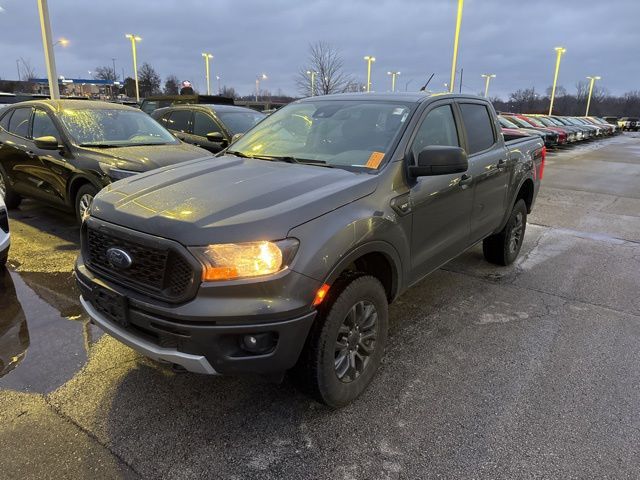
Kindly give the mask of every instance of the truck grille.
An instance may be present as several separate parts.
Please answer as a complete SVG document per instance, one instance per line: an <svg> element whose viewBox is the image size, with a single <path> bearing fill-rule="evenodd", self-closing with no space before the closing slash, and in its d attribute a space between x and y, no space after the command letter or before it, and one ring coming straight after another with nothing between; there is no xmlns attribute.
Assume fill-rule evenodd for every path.
<svg viewBox="0 0 640 480"><path fill-rule="evenodd" d="M172 301L185 300L194 287L197 274L191 262L175 249L155 242L153 246L147 244L141 237L140 241L130 238L136 234L120 235L115 231L105 231L105 227L99 229L89 225L84 230L84 250L86 263L89 268L97 273L101 274L116 282L133 288L137 291L165 300ZM114 247L125 251L131 257L132 263L128 268L124 269L114 267L107 258L107 251Z"/></svg>

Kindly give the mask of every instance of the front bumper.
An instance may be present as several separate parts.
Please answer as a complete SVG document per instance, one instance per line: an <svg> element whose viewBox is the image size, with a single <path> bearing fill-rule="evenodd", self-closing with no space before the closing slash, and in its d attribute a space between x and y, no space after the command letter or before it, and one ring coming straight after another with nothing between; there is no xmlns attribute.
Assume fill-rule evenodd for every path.
<svg viewBox="0 0 640 480"><path fill-rule="evenodd" d="M244 373L275 374L284 372L294 366L298 359L316 314L316 310L300 312L287 318L274 320L272 316L252 315L241 319L235 316L231 322L219 317L208 308L211 299L196 297L185 305L164 306L160 313L152 308L153 304L147 304L123 287L109 283L95 276L79 260L75 271L77 283L81 293L80 302L93 323L97 325L107 333L135 350L152 359L179 365L189 371L204 374L240 374ZM111 317L95 304L95 288L126 299L127 321L120 323L117 318ZM263 353L252 353L242 348L242 341L248 335L266 334L274 340L272 348ZM203 311L208 310L208 316L199 318L190 315L188 320L176 312L193 311Z"/></svg>

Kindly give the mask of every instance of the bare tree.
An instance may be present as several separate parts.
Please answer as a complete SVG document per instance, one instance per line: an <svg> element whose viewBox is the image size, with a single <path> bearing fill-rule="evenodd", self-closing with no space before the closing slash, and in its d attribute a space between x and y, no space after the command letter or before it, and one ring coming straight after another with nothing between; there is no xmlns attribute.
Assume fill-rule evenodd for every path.
<svg viewBox="0 0 640 480"><path fill-rule="evenodd" d="M352 81L351 77L343 71L344 62L339 51L327 42L320 41L309 45L309 57L306 66L301 67L296 78L296 84L300 92L304 95L322 95L347 91L345 90ZM313 93L312 90L312 75L313 77Z"/></svg>
<svg viewBox="0 0 640 480"><path fill-rule="evenodd" d="M225 85L221 88L219 95L226 97L235 99L239 98L239 96L235 89L233 87L229 87Z"/></svg>
<svg viewBox="0 0 640 480"><path fill-rule="evenodd" d="M29 60L25 60L22 56L18 61L22 64L20 69L21 73L21 78L19 79L25 82L28 82L35 78L36 76L35 70L31 64Z"/></svg>
<svg viewBox="0 0 640 480"><path fill-rule="evenodd" d="M179 95L179 88L180 82L177 76L173 75L166 76L164 87L164 94L169 95Z"/></svg>
<svg viewBox="0 0 640 480"><path fill-rule="evenodd" d="M117 80L117 74L114 68L110 66L100 66L95 68L93 75L93 78L96 79L110 81L112 82Z"/></svg>
<svg viewBox="0 0 640 480"><path fill-rule="evenodd" d="M140 68L138 73L139 91L140 95L144 97L160 93L161 79L155 70L149 63L145 62Z"/></svg>

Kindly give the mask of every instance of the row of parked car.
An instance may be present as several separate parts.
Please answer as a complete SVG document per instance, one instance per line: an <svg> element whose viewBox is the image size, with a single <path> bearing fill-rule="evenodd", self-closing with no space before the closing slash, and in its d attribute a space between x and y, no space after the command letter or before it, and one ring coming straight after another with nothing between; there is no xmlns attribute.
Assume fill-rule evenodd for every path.
<svg viewBox="0 0 640 480"><path fill-rule="evenodd" d="M507 113L502 112L498 117L504 137L508 139L531 135L541 136L548 148L562 146L573 143L616 134L622 131L618 126L611 124L599 117L579 117L533 114Z"/></svg>

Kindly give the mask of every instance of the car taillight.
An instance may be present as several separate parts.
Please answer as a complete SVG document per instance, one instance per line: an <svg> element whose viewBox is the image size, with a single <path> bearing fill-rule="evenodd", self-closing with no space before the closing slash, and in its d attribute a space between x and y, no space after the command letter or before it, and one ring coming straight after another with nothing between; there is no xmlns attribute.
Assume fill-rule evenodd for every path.
<svg viewBox="0 0 640 480"><path fill-rule="evenodd" d="M541 161L538 173L538 179L542 181L544 169L547 151L545 146L542 147L541 156Z"/></svg>

